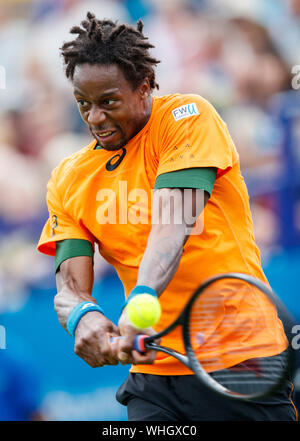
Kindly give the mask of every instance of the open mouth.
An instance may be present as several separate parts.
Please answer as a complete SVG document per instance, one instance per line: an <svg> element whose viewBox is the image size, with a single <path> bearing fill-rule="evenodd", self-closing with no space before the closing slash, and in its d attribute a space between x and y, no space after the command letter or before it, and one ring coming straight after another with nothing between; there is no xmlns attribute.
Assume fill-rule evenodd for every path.
<svg viewBox="0 0 300 441"><path fill-rule="evenodd" d="M116 133L116 131L114 130L108 130L106 131L95 133L94 134L98 141L109 141L113 138Z"/></svg>
<svg viewBox="0 0 300 441"><path fill-rule="evenodd" d="M110 135L116 131L109 130L111 131L107 131L99 133L98 134L99 137L104 138L110 136L112 136Z"/></svg>

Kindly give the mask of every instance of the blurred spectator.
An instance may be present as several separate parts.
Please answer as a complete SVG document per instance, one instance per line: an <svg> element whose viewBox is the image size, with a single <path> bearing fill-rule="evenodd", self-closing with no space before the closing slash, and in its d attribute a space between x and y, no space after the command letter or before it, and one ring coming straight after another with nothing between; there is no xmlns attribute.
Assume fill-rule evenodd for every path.
<svg viewBox="0 0 300 441"><path fill-rule="evenodd" d="M41 188L41 176L35 172L39 169L39 162L35 158L24 154L25 152L20 149L18 144L22 141L18 127L16 114L8 113L0 115L1 126L0 137L0 216L9 219L13 222L18 220L22 221L40 214L41 206L41 199L43 196L43 191Z"/></svg>
<svg viewBox="0 0 300 441"><path fill-rule="evenodd" d="M267 30L259 24L244 18L235 18L228 22L225 45L227 50L224 63L233 79L236 85L239 100L244 101L253 102L263 107L267 104L269 99L275 94L281 91L288 90L291 86L291 74L289 66L281 56L273 42ZM242 48L248 52L248 56L243 56L241 51L231 51L236 44L235 41ZM236 57L241 54L240 62L230 64L232 57Z"/></svg>
<svg viewBox="0 0 300 441"><path fill-rule="evenodd" d="M266 25L276 45L282 56L290 66L297 64L299 64L300 56L300 48L299 44L300 34L300 0L285 0L280 2L281 4L281 13L272 20L266 20Z"/></svg>

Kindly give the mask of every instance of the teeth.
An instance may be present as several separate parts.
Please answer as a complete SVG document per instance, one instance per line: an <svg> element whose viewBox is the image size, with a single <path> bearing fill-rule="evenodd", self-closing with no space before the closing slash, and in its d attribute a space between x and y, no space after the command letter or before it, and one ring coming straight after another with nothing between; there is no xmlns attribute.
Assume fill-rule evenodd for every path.
<svg viewBox="0 0 300 441"><path fill-rule="evenodd" d="M105 132L100 134L101 137L105 137L111 135L112 133L110 130L109 132Z"/></svg>

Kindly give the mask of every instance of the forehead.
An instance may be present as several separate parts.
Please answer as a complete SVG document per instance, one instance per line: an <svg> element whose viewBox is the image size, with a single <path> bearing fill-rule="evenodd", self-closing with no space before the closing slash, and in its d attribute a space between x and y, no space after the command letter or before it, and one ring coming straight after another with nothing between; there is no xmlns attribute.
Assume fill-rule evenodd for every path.
<svg viewBox="0 0 300 441"><path fill-rule="evenodd" d="M115 90L122 93L132 91L131 84L126 80L122 71L116 64L102 65L93 65L86 63L81 65L77 65L74 72L73 79L74 92L79 92L87 94L104 93L110 90Z"/></svg>

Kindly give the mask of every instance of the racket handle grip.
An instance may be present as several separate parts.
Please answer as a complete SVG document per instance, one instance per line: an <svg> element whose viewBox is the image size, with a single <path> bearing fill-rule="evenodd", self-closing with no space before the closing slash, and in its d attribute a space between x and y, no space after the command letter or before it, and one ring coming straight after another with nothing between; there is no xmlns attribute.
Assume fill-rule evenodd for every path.
<svg viewBox="0 0 300 441"><path fill-rule="evenodd" d="M142 335L142 334L140 335L136 335L134 340L133 349L142 354L146 352L145 343L145 339L150 336L146 335ZM121 337L121 336L119 337L111 337L110 340L112 342L116 340L117 339L122 339L125 337Z"/></svg>

